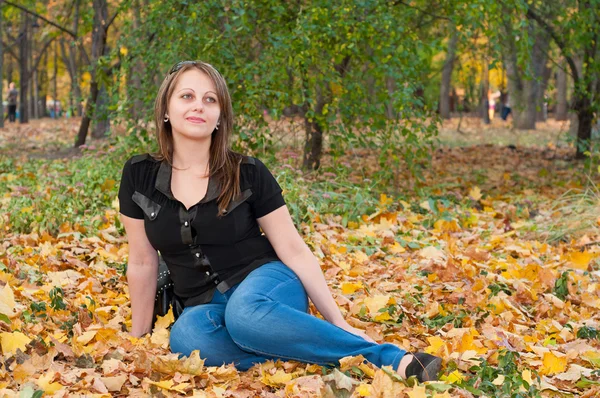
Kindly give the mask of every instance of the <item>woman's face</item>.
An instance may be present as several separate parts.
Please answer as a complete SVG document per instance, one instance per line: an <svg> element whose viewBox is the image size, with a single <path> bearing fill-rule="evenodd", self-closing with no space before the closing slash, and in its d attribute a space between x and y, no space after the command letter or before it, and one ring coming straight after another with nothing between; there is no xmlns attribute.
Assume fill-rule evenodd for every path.
<svg viewBox="0 0 600 398"><path fill-rule="evenodd" d="M216 126L219 120L220 114L220 106L214 84L210 78L203 72L194 68L181 73L172 94L168 101L167 112L174 137L179 135L189 139L204 139L210 137Z"/></svg>

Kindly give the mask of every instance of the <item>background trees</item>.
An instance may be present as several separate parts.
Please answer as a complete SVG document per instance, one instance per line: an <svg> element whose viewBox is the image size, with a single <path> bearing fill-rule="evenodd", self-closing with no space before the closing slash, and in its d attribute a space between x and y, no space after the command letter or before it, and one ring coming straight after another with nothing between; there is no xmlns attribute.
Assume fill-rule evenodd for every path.
<svg viewBox="0 0 600 398"><path fill-rule="evenodd" d="M109 135L111 121L146 124L151 118L152 102L163 75L170 65L182 59L203 59L215 65L229 81L237 114L241 121L237 144L254 149L268 147L274 139L266 127L267 120L295 117L304 127L304 167L318 169L323 150L339 151L357 147L379 147L383 156L414 157L426 154L438 128L438 113L444 120L465 113L488 121L489 99L495 99L498 113L509 101L513 112L509 120L516 129L533 129L549 115L563 121L570 109L576 116L577 158L589 150L598 106L599 0L548 2L529 0L505 0L498 2L455 0L380 1L382 0L289 2L258 0L223 2L212 0L191 4L177 0L156 2L147 0L113 1L16 1L0 1L5 27L2 31L2 75L7 82L14 80L20 84L20 123L47 115L46 101L58 98L69 116L82 116L76 147L85 143L92 124L95 139Z"/></svg>

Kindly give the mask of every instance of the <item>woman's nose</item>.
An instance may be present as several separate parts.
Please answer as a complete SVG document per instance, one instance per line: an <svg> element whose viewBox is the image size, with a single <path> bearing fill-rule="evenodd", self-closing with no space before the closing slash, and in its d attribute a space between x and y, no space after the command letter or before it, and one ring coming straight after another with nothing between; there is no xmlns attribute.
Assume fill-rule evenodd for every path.
<svg viewBox="0 0 600 398"><path fill-rule="evenodd" d="M204 105L202 99L199 100L194 102L194 109L197 110L202 111L204 107Z"/></svg>

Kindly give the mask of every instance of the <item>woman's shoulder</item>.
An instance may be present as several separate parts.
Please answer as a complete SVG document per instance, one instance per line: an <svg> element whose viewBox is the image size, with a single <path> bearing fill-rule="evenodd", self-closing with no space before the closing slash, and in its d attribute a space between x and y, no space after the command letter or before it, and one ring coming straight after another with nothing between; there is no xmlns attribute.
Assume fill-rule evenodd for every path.
<svg viewBox="0 0 600 398"><path fill-rule="evenodd" d="M154 164L160 161L151 154L149 153L145 153L143 154L137 154L132 156L126 161L126 165L132 165L143 164L147 162Z"/></svg>

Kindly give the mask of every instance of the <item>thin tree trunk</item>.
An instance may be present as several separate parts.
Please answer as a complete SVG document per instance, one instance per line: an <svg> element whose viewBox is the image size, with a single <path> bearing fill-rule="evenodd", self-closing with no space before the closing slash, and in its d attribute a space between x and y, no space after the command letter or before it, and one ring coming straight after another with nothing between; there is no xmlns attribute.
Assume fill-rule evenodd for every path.
<svg viewBox="0 0 600 398"><path fill-rule="evenodd" d="M567 84L567 74L564 69L566 66L566 62L562 62L557 69L556 81L556 85L557 93L555 119L558 121L563 121L567 120L568 116Z"/></svg>
<svg viewBox="0 0 600 398"><path fill-rule="evenodd" d="M393 100L396 87L394 78L390 76L386 76L385 79L386 89L388 93L388 100L386 103L386 115L389 120L396 120L397 115L394 109L394 102Z"/></svg>
<svg viewBox="0 0 600 398"><path fill-rule="evenodd" d="M592 108L590 99L587 97L581 97L575 100L575 109L578 121L577 128L577 146L576 159L582 159L586 158L585 152L587 151L590 146L592 127L594 117L594 113Z"/></svg>
<svg viewBox="0 0 600 398"><path fill-rule="evenodd" d="M489 111L489 102L488 98L489 88L489 78L488 63L486 58L483 62L483 66L482 77L480 87L480 103L479 107L481 116L485 124L490 124Z"/></svg>
<svg viewBox="0 0 600 398"><path fill-rule="evenodd" d="M320 162L322 153L323 137L323 130L317 118L313 118L313 122L309 122L305 116L306 139L304 151L303 166L306 169L310 169L317 170L320 166ZM317 101L314 114L321 116L325 105L325 99L321 85L317 85Z"/></svg>
<svg viewBox="0 0 600 398"><path fill-rule="evenodd" d="M108 19L108 12L106 0L94 0L94 25L92 35L92 61L91 68L92 68L90 88L90 93L86 103L85 109L75 144L75 148L85 144L91 120L93 116L93 109L98 97L99 88L99 84L97 80L97 74L95 70L98 60L104 53L104 49L106 45L107 33L105 26Z"/></svg>
<svg viewBox="0 0 600 398"><path fill-rule="evenodd" d="M142 91L142 85L141 78L144 74L144 65L142 59L138 58L134 63L134 66L130 68L128 76L130 80L130 87L128 90L129 94L133 93L133 101L130 101L131 107L131 114L134 120L138 120L144 117L144 103L140 98L140 94ZM132 4L133 12L133 26L136 31L142 28L142 23L141 10L139 0L134 0Z"/></svg>
<svg viewBox="0 0 600 398"><path fill-rule="evenodd" d="M19 34L20 54L20 88L19 92L20 96L19 105L19 120L21 124L27 123L29 122L27 101L28 83L28 53L28 42L27 27L29 24L29 15L23 11L22 14L22 23L21 30Z"/></svg>
<svg viewBox="0 0 600 398"><path fill-rule="evenodd" d="M540 34L541 40L537 40L538 46L542 48L539 54L534 53L534 57L539 57L539 62L533 61L536 66L537 89L536 92L537 99L536 100L536 121L543 122L547 120L547 102L545 96L548 83L552 73L552 69L547 66L547 61L548 59L546 50L549 48L549 38L544 34ZM543 40L543 44L539 42Z"/></svg>
<svg viewBox="0 0 600 398"><path fill-rule="evenodd" d="M450 110L450 94L451 78L455 60L456 58L456 52L458 40L458 32L455 26L451 25L452 32L448 44L446 57L442 71L442 76L440 92L440 116L445 119L450 119L451 115Z"/></svg>

